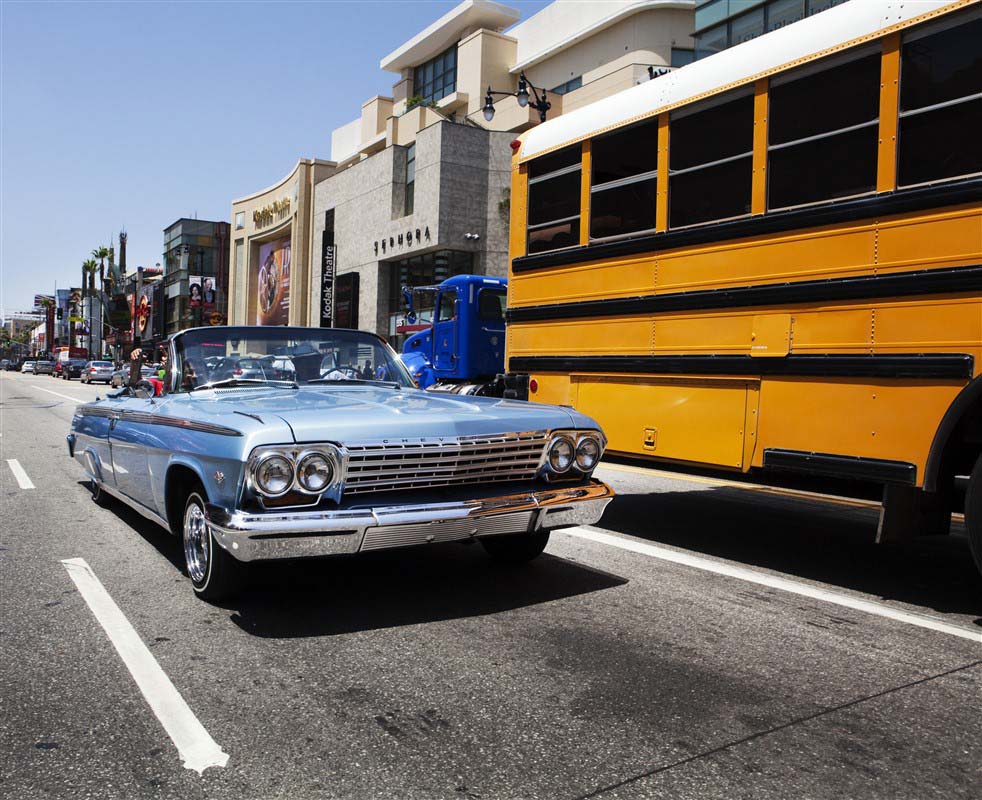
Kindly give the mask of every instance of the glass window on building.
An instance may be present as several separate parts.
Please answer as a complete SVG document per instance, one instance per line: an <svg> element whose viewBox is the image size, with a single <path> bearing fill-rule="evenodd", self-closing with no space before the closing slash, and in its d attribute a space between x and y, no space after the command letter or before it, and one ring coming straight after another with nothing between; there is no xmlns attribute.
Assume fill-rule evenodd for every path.
<svg viewBox="0 0 982 800"><path fill-rule="evenodd" d="M982 13L976 11L944 22L915 29L904 37L901 53L900 112L898 150L898 185L907 186L982 173L982 47Z"/></svg>
<svg viewBox="0 0 982 800"><path fill-rule="evenodd" d="M695 53L697 60L725 50L728 46L728 31L727 24L725 23L701 32L695 36Z"/></svg>
<svg viewBox="0 0 982 800"><path fill-rule="evenodd" d="M693 62L695 59L695 51L690 48L675 48L674 46L671 50L671 67L676 68L681 67Z"/></svg>
<svg viewBox="0 0 982 800"><path fill-rule="evenodd" d="M457 48L455 44L437 57L418 66L414 70L414 82L413 95L422 98L422 102L435 102L456 91Z"/></svg>
<svg viewBox="0 0 982 800"><path fill-rule="evenodd" d="M407 148L406 157L405 188L404 217L413 214L414 210L415 166L415 142Z"/></svg>
<svg viewBox="0 0 982 800"><path fill-rule="evenodd" d="M765 8L760 8L733 18L729 24L729 45L734 46L754 39L765 33Z"/></svg>
<svg viewBox="0 0 982 800"><path fill-rule="evenodd" d="M555 87L551 91L552 94L562 95L571 92L582 87L582 76L577 76Z"/></svg>
<svg viewBox="0 0 982 800"><path fill-rule="evenodd" d="M770 32L803 19L805 15L805 0L775 0L767 6L767 21L766 30Z"/></svg>
<svg viewBox="0 0 982 800"><path fill-rule="evenodd" d="M403 287L434 286L455 275L473 273L473 253L443 250L391 262L387 266L390 271L388 309L388 337L391 344L398 352L409 333L398 331L405 321L406 310L402 293ZM428 306L426 293L417 293L414 298L419 324L432 322L434 296L430 296Z"/></svg>
<svg viewBox="0 0 982 800"><path fill-rule="evenodd" d="M245 224L245 211L241 211L235 213L235 230L240 230L244 228Z"/></svg>

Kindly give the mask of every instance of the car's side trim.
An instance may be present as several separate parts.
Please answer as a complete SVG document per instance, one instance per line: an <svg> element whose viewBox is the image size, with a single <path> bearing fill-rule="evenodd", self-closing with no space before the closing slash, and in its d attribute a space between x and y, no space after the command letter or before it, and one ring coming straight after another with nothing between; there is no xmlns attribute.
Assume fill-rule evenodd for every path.
<svg viewBox="0 0 982 800"><path fill-rule="evenodd" d="M232 428L216 424L151 413L89 405L77 407L75 414L82 416L91 416L107 418L117 421L165 426L200 432L233 437L242 436L242 432Z"/></svg>
<svg viewBox="0 0 982 800"><path fill-rule="evenodd" d="M106 484L100 481L96 481L100 489L139 513L146 518L154 522L162 527L166 530L170 531L170 527L166 520L149 508L143 505L122 493L117 489Z"/></svg>

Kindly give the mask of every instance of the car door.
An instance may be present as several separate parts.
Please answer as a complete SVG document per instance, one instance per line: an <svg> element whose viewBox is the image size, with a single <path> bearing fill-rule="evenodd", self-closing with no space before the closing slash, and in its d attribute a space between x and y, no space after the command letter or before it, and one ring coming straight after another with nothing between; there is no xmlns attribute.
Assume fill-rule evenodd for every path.
<svg viewBox="0 0 982 800"><path fill-rule="evenodd" d="M160 404L152 398L120 398L115 417L111 421L109 435L110 456L117 489L137 503L153 509L154 503L151 476L149 470L149 454L151 450L165 448L165 444L160 437L163 428L154 424L154 417Z"/></svg>
<svg viewBox="0 0 982 800"><path fill-rule="evenodd" d="M444 373L452 372L456 368L457 354L457 332L458 306L457 292L455 288L450 288L440 293L436 313L436 321L433 326L433 364L435 369Z"/></svg>

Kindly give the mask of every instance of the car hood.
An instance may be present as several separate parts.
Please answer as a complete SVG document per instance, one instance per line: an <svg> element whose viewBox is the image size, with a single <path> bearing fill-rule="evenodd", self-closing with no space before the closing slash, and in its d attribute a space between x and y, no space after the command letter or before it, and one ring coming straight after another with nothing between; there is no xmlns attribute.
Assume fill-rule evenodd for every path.
<svg viewBox="0 0 982 800"><path fill-rule="evenodd" d="M598 427L578 413L575 418L564 408L512 400L436 394L413 389L400 390L373 386L303 387L298 390L240 391L185 395L188 404L200 415L215 420L217 416L226 417L226 425L238 427L232 420L243 422L242 415L259 418L264 426L286 422L296 442L331 441L352 441L397 437L463 436L587 426Z"/></svg>

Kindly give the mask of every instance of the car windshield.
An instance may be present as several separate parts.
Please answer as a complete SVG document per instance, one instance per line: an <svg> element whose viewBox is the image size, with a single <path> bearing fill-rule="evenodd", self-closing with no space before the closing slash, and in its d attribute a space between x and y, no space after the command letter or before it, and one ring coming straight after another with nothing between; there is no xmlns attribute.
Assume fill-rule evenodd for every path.
<svg viewBox="0 0 982 800"><path fill-rule="evenodd" d="M174 338L178 391L187 391L220 383L224 385L266 383L285 385L317 384L321 385L375 382L413 388L414 383L392 349L379 338L369 333L354 330L263 326L243 327L200 328L184 332Z"/></svg>

